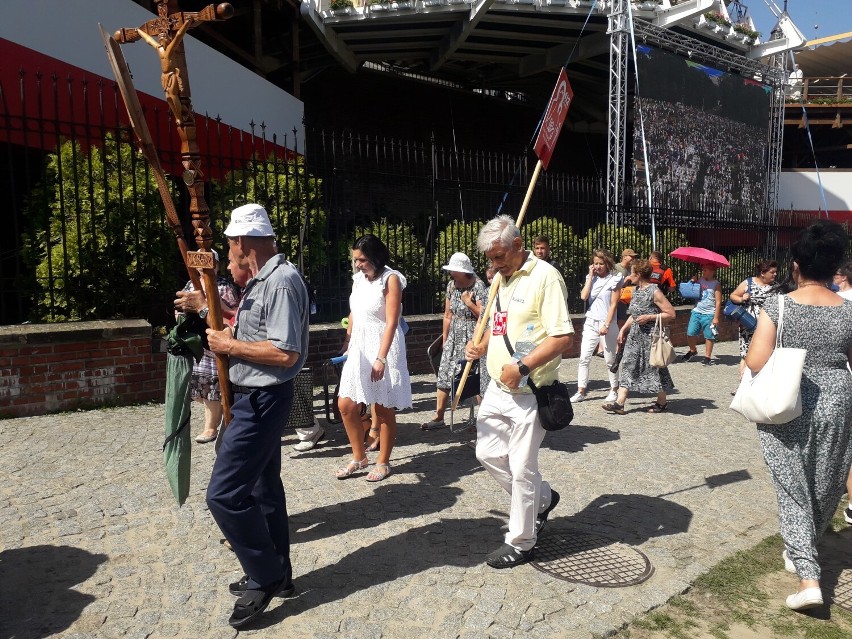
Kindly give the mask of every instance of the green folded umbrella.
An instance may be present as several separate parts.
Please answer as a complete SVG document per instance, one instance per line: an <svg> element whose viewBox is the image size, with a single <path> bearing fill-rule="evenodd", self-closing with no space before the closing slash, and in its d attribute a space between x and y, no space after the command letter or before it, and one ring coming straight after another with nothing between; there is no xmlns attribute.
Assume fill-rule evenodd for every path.
<svg viewBox="0 0 852 639"><path fill-rule="evenodd" d="M191 439L189 426L191 397L190 390L190 382L192 370L192 358L199 362L203 353L201 337L191 330L185 316L181 315L177 324L168 335L167 374L165 404L165 440L163 446L164 463L169 483L179 506L184 503L189 493L191 450Z"/></svg>

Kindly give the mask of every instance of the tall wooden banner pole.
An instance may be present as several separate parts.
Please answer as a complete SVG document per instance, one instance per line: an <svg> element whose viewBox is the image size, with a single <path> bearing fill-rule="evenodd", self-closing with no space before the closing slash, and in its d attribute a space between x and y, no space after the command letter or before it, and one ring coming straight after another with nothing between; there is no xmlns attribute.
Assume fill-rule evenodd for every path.
<svg viewBox="0 0 852 639"><path fill-rule="evenodd" d="M490 289L487 303L479 318L473 338L474 345L478 346L482 340L492 306L501 282L501 276L499 272L494 277ZM532 194L542 169L542 161L538 159L515 225L520 228L531 200ZM461 394L470 372L473 362L468 361L465 367L453 401L451 409L456 410Z"/></svg>
<svg viewBox="0 0 852 639"><path fill-rule="evenodd" d="M136 28L121 28L115 34L113 39L122 44L143 40L157 51L161 64L161 79L166 101L175 120L181 143L183 178L190 195L190 211L198 251L186 253L188 267L202 269L203 286L208 306L208 322L215 331L224 328L214 261L211 250L212 240L209 218L209 209L204 196L204 183L194 115L191 102L191 95L183 39L188 30L205 22L224 20L233 16L234 10L230 4L209 5L197 12L182 12L176 0L156 0L158 17ZM226 425L230 421L231 393L227 355L216 354L216 359Z"/></svg>
<svg viewBox="0 0 852 639"><path fill-rule="evenodd" d="M560 72L543 119L534 147L538 160L515 224L519 229L522 224L536 184L542 170L546 170L573 97L573 93L564 67ZM501 276L498 272L492 281L487 304L480 316L472 341L476 347L480 344L489 319L492 305L501 284ZM456 409L473 363L469 360L465 367L452 404L451 411Z"/></svg>

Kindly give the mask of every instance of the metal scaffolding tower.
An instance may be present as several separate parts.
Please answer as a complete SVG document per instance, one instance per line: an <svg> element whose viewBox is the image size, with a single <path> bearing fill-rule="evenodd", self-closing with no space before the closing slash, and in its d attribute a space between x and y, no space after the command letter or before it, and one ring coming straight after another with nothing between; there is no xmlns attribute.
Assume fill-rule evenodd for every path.
<svg viewBox="0 0 852 639"><path fill-rule="evenodd" d="M771 222L777 209L783 132L785 71L784 67L785 53L777 54L769 64L734 53L640 19L633 19L633 29L637 40L705 64L768 84L773 90L770 106L767 164L767 188L764 210L757 214L757 220ZM627 80L630 51L629 41L630 27L627 0L614 0L609 18L610 54L606 199L608 223L621 224L625 222L623 212L628 185L625 179L627 155L631 141L627 140L628 86Z"/></svg>
<svg viewBox="0 0 852 639"><path fill-rule="evenodd" d="M614 0L609 18L608 34L610 35L610 64L609 87L606 198L608 223L619 224L619 213L624 202L626 150L627 143L627 82L629 53L628 0Z"/></svg>

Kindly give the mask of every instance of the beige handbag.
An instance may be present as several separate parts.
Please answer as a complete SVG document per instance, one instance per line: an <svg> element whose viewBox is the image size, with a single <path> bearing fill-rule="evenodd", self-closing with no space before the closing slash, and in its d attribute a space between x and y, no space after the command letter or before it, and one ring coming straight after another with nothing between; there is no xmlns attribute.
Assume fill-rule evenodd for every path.
<svg viewBox="0 0 852 639"><path fill-rule="evenodd" d="M655 328L652 334L652 343L650 355L650 366L657 368L663 368L673 363L675 359L675 352L670 340L668 328L663 326L662 321L662 314L658 314L657 317Z"/></svg>

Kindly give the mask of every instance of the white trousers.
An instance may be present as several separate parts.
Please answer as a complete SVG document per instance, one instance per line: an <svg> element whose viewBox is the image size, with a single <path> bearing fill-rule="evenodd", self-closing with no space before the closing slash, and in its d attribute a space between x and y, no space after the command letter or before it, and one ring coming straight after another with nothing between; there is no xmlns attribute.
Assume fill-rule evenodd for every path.
<svg viewBox="0 0 852 639"><path fill-rule="evenodd" d="M599 331L602 326L603 321L586 318L582 333L580 355L578 366L578 388L586 389L589 381L589 368L591 360L599 344L603 341L604 349L604 357L607 368L609 369L615 358L617 350L617 338L619 330L616 323L611 324L606 335L600 335ZM618 374L608 371L611 390L618 387Z"/></svg>
<svg viewBox="0 0 852 639"><path fill-rule="evenodd" d="M539 423L536 399L532 394L512 394L503 392L492 379L488 386L477 416L477 433L476 456L482 465L511 497L509 524L505 542L521 550L531 550L536 542L535 524L537 515L550 505L552 495L550 485L542 480L538 466L538 452L546 432Z"/></svg>
<svg viewBox="0 0 852 639"><path fill-rule="evenodd" d="M301 427L294 428L300 442L311 440L315 438L322 429L318 420L314 417L314 422L312 426L307 428Z"/></svg>

